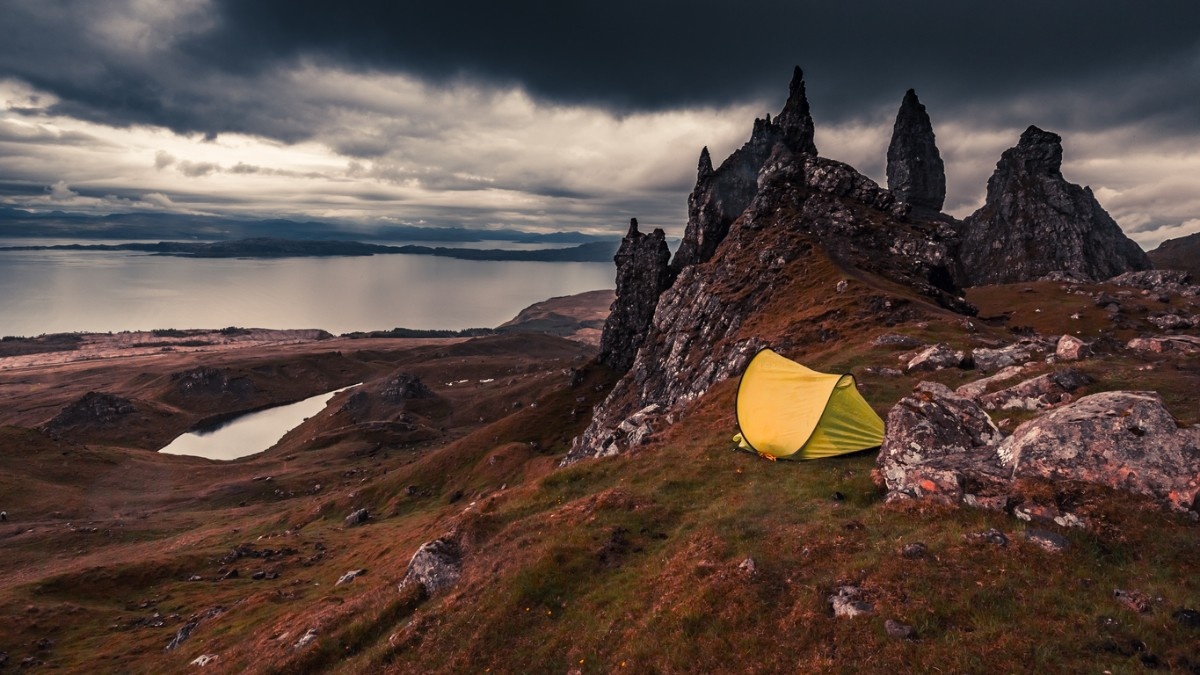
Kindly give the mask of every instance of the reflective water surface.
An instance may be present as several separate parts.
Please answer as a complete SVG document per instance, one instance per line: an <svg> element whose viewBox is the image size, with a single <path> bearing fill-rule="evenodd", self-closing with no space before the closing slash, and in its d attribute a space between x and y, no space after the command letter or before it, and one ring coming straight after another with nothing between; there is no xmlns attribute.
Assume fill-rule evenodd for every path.
<svg viewBox="0 0 1200 675"><path fill-rule="evenodd" d="M171 454L197 456L217 460L230 460L262 452L268 449L287 433L308 418L320 412L334 395L351 387L345 388L311 397L298 402L243 415L206 430L188 432L178 437L159 452Z"/></svg>
<svg viewBox="0 0 1200 675"><path fill-rule="evenodd" d="M362 330L493 327L510 319L524 307L547 298L613 287L616 270L611 263L484 262L412 255L258 260L254 259L195 259L115 252L39 251L0 251L0 335L30 336L58 332L101 332L166 328L219 328L229 326L272 328L321 328L336 334ZM20 245L22 240L2 240L0 245Z"/></svg>

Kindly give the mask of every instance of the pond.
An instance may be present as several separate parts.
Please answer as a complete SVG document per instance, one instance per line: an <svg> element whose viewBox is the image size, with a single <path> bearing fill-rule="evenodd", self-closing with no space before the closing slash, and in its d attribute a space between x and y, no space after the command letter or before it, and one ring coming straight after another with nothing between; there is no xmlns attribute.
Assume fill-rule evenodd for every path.
<svg viewBox="0 0 1200 675"><path fill-rule="evenodd" d="M178 437L159 451L168 454L196 456L217 460L231 460L263 452L273 446L288 432L310 417L320 412L334 395L358 385L356 384L299 401L246 414L220 423L210 428L191 431Z"/></svg>

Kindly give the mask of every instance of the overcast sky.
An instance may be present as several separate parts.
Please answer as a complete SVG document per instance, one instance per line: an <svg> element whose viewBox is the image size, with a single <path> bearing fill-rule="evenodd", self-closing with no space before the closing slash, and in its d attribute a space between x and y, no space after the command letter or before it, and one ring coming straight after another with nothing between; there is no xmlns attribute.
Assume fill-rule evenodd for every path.
<svg viewBox="0 0 1200 675"><path fill-rule="evenodd" d="M748 138L753 119L781 109L793 64L804 68L820 154L847 162L884 184L884 158L894 116L905 89L913 87L929 110L948 173L947 211L961 218L982 204L985 185L998 157L1030 123L1064 136L1066 178L1093 187L1101 203L1136 241L1150 249L1163 239L1200 231L1200 4L1193 0L981 3L961 0L812 2L617 0L598 2L207 0L0 0L0 203L32 209L99 212L166 211L347 220L371 225L390 222L623 232L630 216L680 235L700 148L708 144L718 162Z"/></svg>

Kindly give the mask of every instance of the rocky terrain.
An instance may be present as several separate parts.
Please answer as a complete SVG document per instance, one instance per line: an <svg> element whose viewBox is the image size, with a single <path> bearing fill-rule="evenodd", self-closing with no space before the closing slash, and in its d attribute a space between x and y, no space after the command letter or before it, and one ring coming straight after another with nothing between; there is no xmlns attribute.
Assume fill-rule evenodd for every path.
<svg viewBox="0 0 1200 675"><path fill-rule="evenodd" d="M565 307L613 303L598 344L518 331L473 339L333 338L226 350L171 351L0 368L0 547L0 667L133 672L1129 672L1149 668L1200 673L1200 290L1184 272L1142 269L1089 194L1056 175L1061 141L1039 131L1004 154L985 209L963 223L937 211L944 183L931 123L912 92L903 98L888 158L889 190L816 150L803 75L796 69L783 112L754 122L750 140L716 168L702 151L684 241L670 260L661 232L631 225L616 257L616 298L558 299L523 313L513 326L558 326ZM733 445L736 376L755 351L766 345L823 372L849 372L888 428L883 448L814 462L768 462ZM229 463L156 454L167 439L203 421L354 384L265 452ZM1023 272L1013 283L972 282L977 267L960 265L974 227L998 224ZM1045 215L1044 250L1021 249L1018 228L1030 226Z"/></svg>
<svg viewBox="0 0 1200 675"><path fill-rule="evenodd" d="M1190 274L1193 280L1200 279L1200 232L1189 235L1164 241L1155 249L1149 252L1148 256L1155 268L1164 269L1183 270Z"/></svg>

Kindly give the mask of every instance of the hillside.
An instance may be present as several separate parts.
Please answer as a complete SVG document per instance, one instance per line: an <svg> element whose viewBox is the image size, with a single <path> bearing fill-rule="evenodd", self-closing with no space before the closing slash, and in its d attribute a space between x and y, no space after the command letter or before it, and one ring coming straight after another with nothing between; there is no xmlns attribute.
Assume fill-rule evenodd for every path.
<svg viewBox="0 0 1200 675"><path fill-rule="evenodd" d="M884 189L846 164L817 156L802 73L796 69L782 113L755 122L750 140L717 167L702 150L684 240L671 261L661 229L643 234L634 219L616 257L617 290L599 344L519 331L471 339L330 338L225 351L171 352L0 369L0 506L9 517L0 527L0 665L141 673L419 673L1134 672L1148 667L1200 673L1200 396L1200 288L1154 270L1095 280L1057 270L1013 283L970 286L960 260L963 224L941 213L939 177L889 169L905 189ZM890 425L882 447L810 462L768 461L733 444L738 376L755 352L768 346L821 372L853 374L864 400ZM228 463L153 453L175 434L211 420L356 383L267 451ZM550 330L599 320L610 295L599 292L532 306L507 326ZM896 128L921 138L897 144L889 165L915 147L929 171L942 171L927 118ZM1108 226L1079 190L1082 216L1053 230L1067 238ZM1021 214L1047 212L1041 198L1066 189L1058 176L1043 176L1046 189L1023 197ZM1046 456L1003 454L1030 436L1058 439ZM1095 410L1096 395L1136 397L1141 408ZM1096 260L1071 260L1067 270L1097 270ZM912 91L901 106L906 121L918 105ZM1085 245L1077 255L1103 257L1113 252ZM1067 433L1094 422L1083 442ZM1062 148L1048 140L1036 147L1055 156Z"/></svg>
<svg viewBox="0 0 1200 675"><path fill-rule="evenodd" d="M1164 241L1155 249L1147 253L1155 267L1161 269L1183 270L1189 273L1194 281L1200 278L1200 232L1190 235Z"/></svg>

